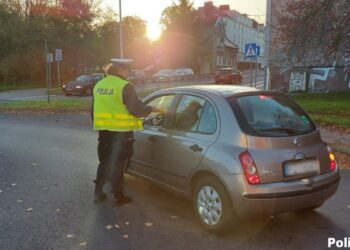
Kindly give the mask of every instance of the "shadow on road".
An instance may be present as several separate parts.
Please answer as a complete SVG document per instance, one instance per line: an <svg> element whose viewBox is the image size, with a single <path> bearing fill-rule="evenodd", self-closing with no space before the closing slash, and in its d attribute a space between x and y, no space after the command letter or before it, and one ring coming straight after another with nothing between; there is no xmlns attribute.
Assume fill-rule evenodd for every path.
<svg viewBox="0 0 350 250"><path fill-rule="evenodd" d="M252 244L256 247L257 243L261 248L276 248L295 249L299 246L303 248L308 245L314 247L317 245L321 248L326 248L327 244L327 237L336 234L338 238L345 235L346 230L335 223L328 215L326 211L327 204L315 211L288 213L265 217L253 218L249 220L241 221L233 231L223 236L215 236L203 230L197 221L191 202L170 192L161 189L155 185L129 176L127 180L129 193L132 194L135 199L133 206L140 213L153 214L153 217L159 219L158 223L166 232L170 230L175 235L191 235L195 247L197 237L201 238L201 242L196 244L209 246L212 244L220 245L223 249L228 248L232 249L233 245L247 247ZM175 214L180 219L175 223L171 222L168 217ZM216 240L220 238L219 242Z"/></svg>

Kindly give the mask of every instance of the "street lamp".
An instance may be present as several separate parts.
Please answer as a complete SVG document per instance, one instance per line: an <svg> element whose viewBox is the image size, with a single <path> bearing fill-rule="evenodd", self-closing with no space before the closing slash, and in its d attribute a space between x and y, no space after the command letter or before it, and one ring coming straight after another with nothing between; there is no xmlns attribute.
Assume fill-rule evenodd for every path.
<svg viewBox="0 0 350 250"><path fill-rule="evenodd" d="M123 41L122 26L122 7L121 0L119 0L119 20L120 18L119 28L120 44L120 56L122 60L123 58Z"/></svg>

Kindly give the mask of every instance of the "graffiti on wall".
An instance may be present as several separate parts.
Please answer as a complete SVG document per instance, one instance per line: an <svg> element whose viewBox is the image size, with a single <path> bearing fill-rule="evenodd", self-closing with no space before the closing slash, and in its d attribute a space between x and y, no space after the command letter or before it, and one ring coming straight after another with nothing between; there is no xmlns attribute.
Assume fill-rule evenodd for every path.
<svg viewBox="0 0 350 250"><path fill-rule="evenodd" d="M289 78L289 92L302 91L307 91L311 92L320 93L332 91L346 90L350 88L350 59L349 61L349 65L344 67L328 67L306 68L298 68L291 71Z"/></svg>
<svg viewBox="0 0 350 250"><path fill-rule="evenodd" d="M344 64L344 81L346 81L348 85L348 88L350 88L350 53L348 53L345 55Z"/></svg>
<svg viewBox="0 0 350 250"><path fill-rule="evenodd" d="M285 91L289 88L289 92L298 91L306 91L322 93L332 91L350 91L350 49L343 54L344 55L340 55L328 66L324 67L320 66L316 67L300 66L295 66L288 70L281 71L280 76L283 78L281 79L276 78L273 83L276 88L283 88ZM283 86L281 87L281 82L283 82Z"/></svg>
<svg viewBox="0 0 350 250"><path fill-rule="evenodd" d="M306 73L295 72L291 72L290 78L289 81L289 92L301 91L305 91L306 89Z"/></svg>

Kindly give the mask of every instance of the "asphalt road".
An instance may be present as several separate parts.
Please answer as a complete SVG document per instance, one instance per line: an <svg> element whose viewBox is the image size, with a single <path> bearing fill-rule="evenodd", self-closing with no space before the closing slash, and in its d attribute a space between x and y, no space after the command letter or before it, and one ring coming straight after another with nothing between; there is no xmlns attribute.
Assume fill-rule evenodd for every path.
<svg viewBox="0 0 350 250"><path fill-rule="evenodd" d="M47 99L47 88L36 88L38 89L33 89L15 90L0 92L0 103L5 102L11 101L15 101L24 100L22 101L31 100L43 100ZM191 81L183 81L164 83L151 83L136 85L136 88L141 91L152 89L181 86L183 85L202 84L211 84L215 81L210 78L206 78L208 79L203 79ZM245 86L249 86L255 87L259 89L263 89L264 71L259 70L255 79L255 70L253 73L252 85L250 79L250 71L242 71L242 75L243 77L241 85ZM62 95L51 95L51 99L61 99L84 98L90 98L88 97L81 97L71 96L67 97Z"/></svg>
<svg viewBox="0 0 350 250"><path fill-rule="evenodd" d="M350 237L350 171L342 171L342 179L338 192L320 208L313 212L285 214L243 222L232 232L224 236L215 236L203 230L197 222L190 202L171 193L162 190L154 185L132 177L127 177L127 192L135 199L131 205L117 208L112 207L111 196L105 203L97 205L93 203L93 183L97 162L96 148L97 134L90 130L90 122L88 114L32 117L28 116L17 117L0 115L0 249L148 249L327 249L327 237L339 238ZM108 224L118 224L120 228L105 229ZM150 227L145 225L146 221L153 223Z"/></svg>

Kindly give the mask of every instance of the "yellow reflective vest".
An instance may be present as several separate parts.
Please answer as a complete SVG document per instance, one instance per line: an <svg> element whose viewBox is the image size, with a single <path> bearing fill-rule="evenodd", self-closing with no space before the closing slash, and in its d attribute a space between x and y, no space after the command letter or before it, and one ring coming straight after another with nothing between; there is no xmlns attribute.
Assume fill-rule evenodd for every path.
<svg viewBox="0 0 350 250"><path fill-rule="evenodd" d="M143 130L143 122L138 118L134 116L129 113L127 108L123 102L123 91L124 87L129 83L125 80L116 76L109 75L97 83L94 89L93 94L94 98L93 111L94 122L93 123L93 130L103 130L123 132L134 131L138 131Z"/></svg>

